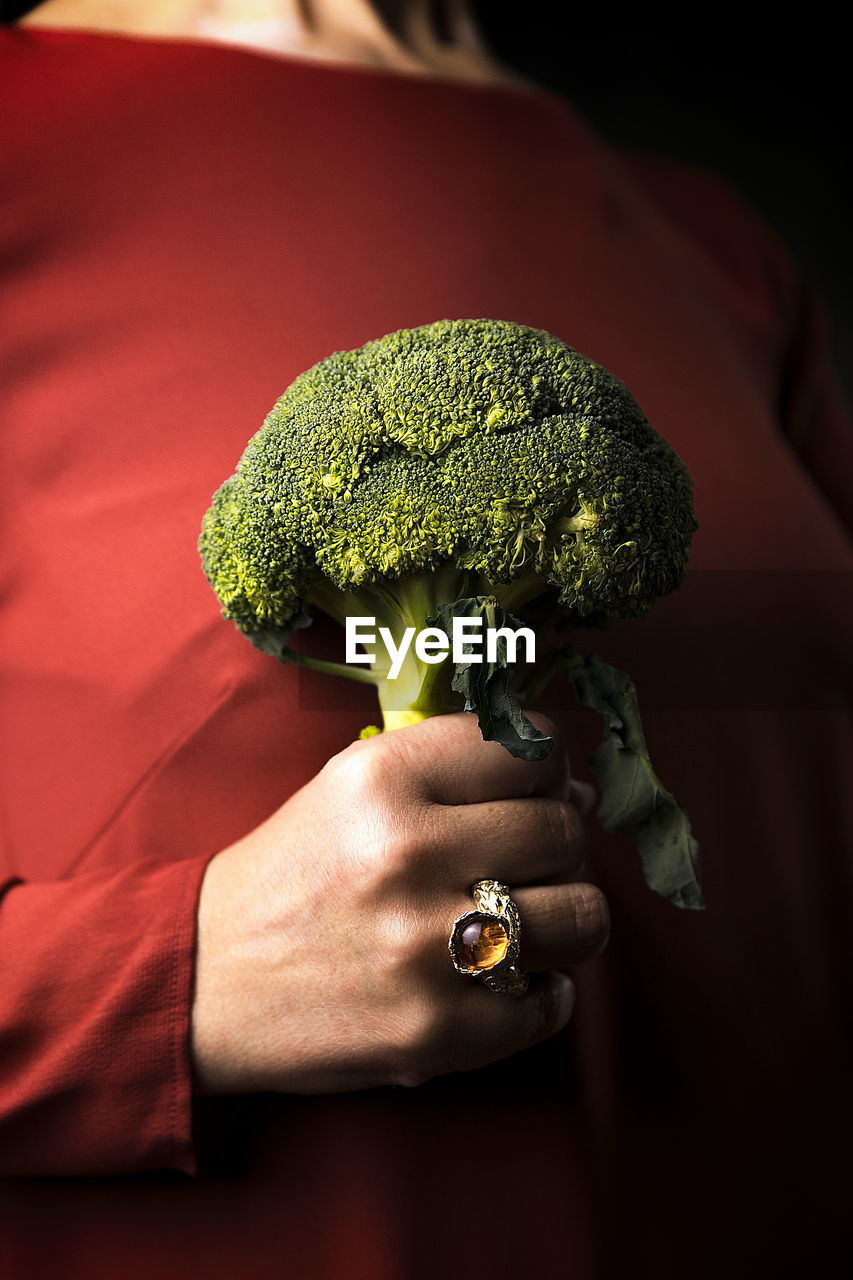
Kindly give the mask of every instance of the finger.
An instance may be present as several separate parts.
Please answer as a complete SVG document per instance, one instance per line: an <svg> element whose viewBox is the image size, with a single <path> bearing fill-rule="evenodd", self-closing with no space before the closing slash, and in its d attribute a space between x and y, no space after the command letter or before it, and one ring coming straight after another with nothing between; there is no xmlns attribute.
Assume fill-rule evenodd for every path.
<svg viewBox="0 0 853 1280"><path fill-rule="evenodd" d="M563 882L579 875L584 865L588 841L587 827L577 807L564 800L547 797L531 797L454 806L431 806L430 819L425 825L425 838L428 845L425 861L441 879L443 889L459 888L464 891L475 881L486 878L501 880L511 885L552 878Z"/></svg>
<svg viewBox="0 0 853 1280"><path fill-rule="evenodd" d="M598 799L598 794L594 786L587 782L571 778L569 792L569 798L580 810L583 815L588 815L595 806Z"/></svg>
<svg viewBox="0 0 853 1280"><path fill-rule="evenodd" d="M529 887L513 889L512 896L518 907L522 922L519 964L531 972L572 966L600 955L608 943L610 932L610 913L606 898L598 887L585 882L544 887Z"/></svg>
<svg viewBox="0 0 853 1280"><path fill-rule="evenodd" d="M445 1069L457 1071L475 1069L530 1047L556 1034L566 1026L572 1015L575 999L575 987L567 975L554 971L534 978L527 993L521 997L506 997L488 990L479 982L469 981L469 991L461 991L455 1003L449 1052L453 1057ZM457 975L461 984L469 980Z"/></svg>
<svg viewBox="0 0 853 1280"><path fill-rule="evenodd" d="M539 728L554 739L553 749L544 760L534 762L515 759L501 744L483 741L476 716L469 712L435 717L372 740L397 755L411 772L423 796L437 802L456 805L512 797L555 795L567 798L570 781L569 762L557 727L538 712L530 716Z"/></svg>

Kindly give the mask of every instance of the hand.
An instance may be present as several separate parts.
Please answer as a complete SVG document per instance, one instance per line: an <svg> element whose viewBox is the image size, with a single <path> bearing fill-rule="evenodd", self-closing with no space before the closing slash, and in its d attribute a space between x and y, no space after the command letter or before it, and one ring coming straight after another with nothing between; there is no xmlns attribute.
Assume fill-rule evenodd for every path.
<svg viewBox="0 0 853 1280"><path fill-rule="evenodd" d="M585 837L579 802L588 808L588 791L571 779L566 755L554 726L538 715L537 724L557 739L551 755L539 764L515 760L498 744L483 742L475 717L460 712L351 744L256 830L212 859L200 897L193 1049L197 1087L207 1093L278 1091L301 1093L340 1092L387 1084L415 1085L441 1073L475 1068L541 1041L563 1028L571 1016L575 989L561 970L602 951L610 929L606 900L595 886L575 882L583 864ZM453 920L473 906L469 886L486 877L508 883L523 920L520 965L532 974L531 989L522 999L501 996L453 971L447 947Z"/></svg>

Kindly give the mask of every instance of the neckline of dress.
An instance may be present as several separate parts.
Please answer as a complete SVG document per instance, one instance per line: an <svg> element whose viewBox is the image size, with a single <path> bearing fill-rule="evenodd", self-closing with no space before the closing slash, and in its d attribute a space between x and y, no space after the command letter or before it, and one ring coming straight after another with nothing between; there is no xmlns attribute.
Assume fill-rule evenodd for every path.
<svg viewBox="0 0 853 1280"><path fill-rule="evenodd" d="M534 103L557 105L565 111L567 104L559 94L531 83L494 80L475 80L443 75L418 74L389 67L352 61L317 58L262 48L246 44L180 35L163 35L112 31L81 27L64 27L17 23L6 29L32 40L94 40L154 48L191 49L207 55L243 58L258 58L269 64L277 64L304 72L380 80L385 82L486 94L506 95Z"/></svg>

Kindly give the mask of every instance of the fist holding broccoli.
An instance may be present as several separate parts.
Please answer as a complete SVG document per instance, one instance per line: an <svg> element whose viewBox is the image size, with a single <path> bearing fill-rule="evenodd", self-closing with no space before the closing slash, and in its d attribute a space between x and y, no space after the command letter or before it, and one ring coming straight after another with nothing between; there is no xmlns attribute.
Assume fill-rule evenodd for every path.
<svg viewBox="0 0 853 1280"><path fill-rule="evenodd" d="M598 659L561 648L514 682L506 643L481 656L466 650L431 661L410 634L439 623L448 634L460 618L486 620L496 631L544 616L570 627L638 617L681 582L694 527L691 482L683 463L651 427L621 381L547 333L503 321L442 322L393 333L356 351L336 353L296 379L275 406L204 518L200 547L206 573L227 617L260 649L280 659L375 684L386 730L341 752L262 826L212 860L201 892L193 1048L198 1085L209 1091L333 1092L390 1083L416 1084L438 1073L481 1066L558 1032L572 1014L573 987L563 970L598 953L608 941L609 911L600 890L582 882L587 792L574 782L555 726L526 716L522 703L558 660L567 662L580 700L606 714L608 735L592 762L602 789L601 821L635 836L648 883L678 906L701 907L697 849L685 813L651 770L630 680ZM515 1000L493 999L457 980L446 955L449 924L470 906L470 885L493 876L510 885L523 920L521 963L534 974L528 993ZM373 618L397 659L339 665L290 647L290 632L307 627L316 608L337 620Z"/></svg>

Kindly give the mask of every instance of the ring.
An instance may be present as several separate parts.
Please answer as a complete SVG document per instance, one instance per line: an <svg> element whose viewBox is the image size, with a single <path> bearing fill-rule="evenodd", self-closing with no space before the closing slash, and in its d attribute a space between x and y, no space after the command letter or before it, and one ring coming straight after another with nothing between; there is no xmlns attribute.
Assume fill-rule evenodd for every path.
<svg viewBox="0 0 853 1280"><path fill-rule="evenodd" d="M483 983L500 995L521 996L527 991L529 977L515 964L519 953L521 921L518 909L506 886L496 880L481 880L471 887L476 909L465 913L454 922L449 942L450 953L455 970L466 976L482 979Z"/></svg>

